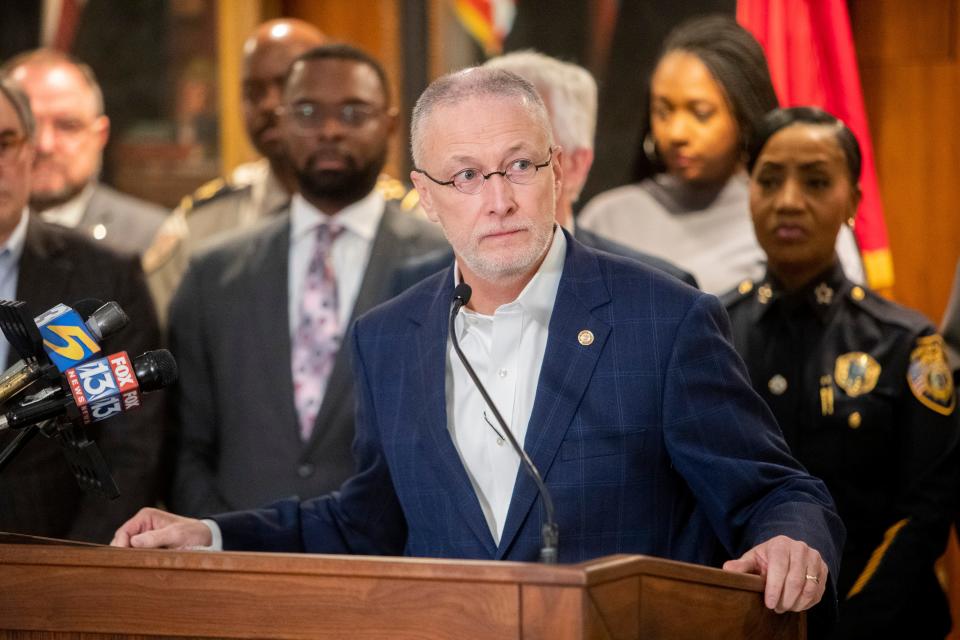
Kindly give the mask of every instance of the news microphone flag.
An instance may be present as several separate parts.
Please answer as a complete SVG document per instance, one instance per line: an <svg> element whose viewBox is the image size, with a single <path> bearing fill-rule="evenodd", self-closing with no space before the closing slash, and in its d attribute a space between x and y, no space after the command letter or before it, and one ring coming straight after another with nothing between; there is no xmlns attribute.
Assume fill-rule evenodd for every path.
<svg viewBox="0 0 960 640"><path fill-rule="evenodd" d="M84 424L101 421L116 415L139 407L141 402L141 394L133 366L126 352L119 352L108 356L89 361L67 370L65 374L75 404L79 409Z"/></svg>
<svg viewBox="0 0 960 640"><path fill-rule="evenodd" d="M83 318L76 311L64 304L60 304L34 319L41 335L44 349L51 361L61 373L86 361L101 351L100 347L90 332Z"/></svg>

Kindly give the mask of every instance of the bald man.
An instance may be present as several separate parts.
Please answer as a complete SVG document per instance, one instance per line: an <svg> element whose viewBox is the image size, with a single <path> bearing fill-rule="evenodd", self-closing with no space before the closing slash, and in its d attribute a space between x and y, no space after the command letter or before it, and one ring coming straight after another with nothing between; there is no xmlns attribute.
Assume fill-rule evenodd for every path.
<svg viewBox="0 0 960 640"><path fill-rule="evenodd" d="M193 253L211 238L225 231L249 227L257 221L283 209L296 189L296 180L283 151L279 138L277 114L287 70L293 60L301 54L324 43L326 37L313 25L294 19L277 19L260 24L244 43L242 71L242 103L245 128L252 144L262 157L256 161L238 166L229 177L219 178L202 186L192 195L185 198L160 229L145 256L143 264L161 321L165 325L167 307Z"/></svg>

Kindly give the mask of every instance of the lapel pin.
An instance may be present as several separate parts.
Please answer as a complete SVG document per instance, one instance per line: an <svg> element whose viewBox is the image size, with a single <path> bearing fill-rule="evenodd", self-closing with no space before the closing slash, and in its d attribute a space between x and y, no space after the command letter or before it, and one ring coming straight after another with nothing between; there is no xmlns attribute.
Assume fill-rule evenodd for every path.
<svg viewBox="0 0 960 640"><path fill-rule="evenodd" d="M591 345L594 341L594 334L589 330L585 329L578 332L578 342L583 346L587 346Z"/></svg>
<svg viewBox="0 0 960 640"><path fill-rule="evenodd" d="M785 377L780 374L775 374L768 382L768 387L771 393L778 396L783 394L788 389L788 383Z"/></svg>

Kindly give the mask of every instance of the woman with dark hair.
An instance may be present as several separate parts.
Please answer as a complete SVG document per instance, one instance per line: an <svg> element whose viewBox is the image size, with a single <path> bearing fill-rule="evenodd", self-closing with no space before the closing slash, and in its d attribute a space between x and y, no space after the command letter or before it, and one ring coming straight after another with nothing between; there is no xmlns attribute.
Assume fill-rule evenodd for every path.
<svg viewBox="0 0 960 640"><path fill-rule="evenodd" d="M670 260L694 274L705 291L720 294L746 278L757 278L763 271L763 257L751 230L747 200L747 180L744 170L745 152L759 119L778 104L762 48L752 35L727 16L708 16L683 23L669 34L650 82L641 158L637 162L637 183L604 192L589 202L578 219L579 225L631 247ZM859 283L863 278L862 264L850 229L841 238L841 252L847 272Z"/></svg>
<svg viewBox="0 0 960 640"><path fill-rule="evenodd" d="M924 317L851 282L841 270L835 249L836 237L859 203L860 149L855 137L842 122L818 108L801 107L773 111L762 120L748 157L750 207L757 238L768 260L765 277L725 296L736 348L746 362L753 385L773 411L796 458L829 487L848 532L837 583L840 615L830 638L943 638L950 628L949 608L934 572L934 563L945 548L956 493L958 428L955 392L941 337Z"/></svg>

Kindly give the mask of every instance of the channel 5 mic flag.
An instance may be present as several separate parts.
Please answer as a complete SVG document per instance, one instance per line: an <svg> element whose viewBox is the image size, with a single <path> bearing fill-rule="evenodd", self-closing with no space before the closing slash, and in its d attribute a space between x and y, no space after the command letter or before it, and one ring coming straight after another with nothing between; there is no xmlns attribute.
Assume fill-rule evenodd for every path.
<svg viewBox="0 0 960 640"><path fill-rule="evenodd" d="M61 373L86 361L101 351L100 347L90 332L84 320L77 311L64 304L60 304L34 319L43 339L44 349L52 362Z"/></svg>

